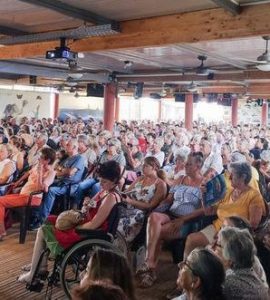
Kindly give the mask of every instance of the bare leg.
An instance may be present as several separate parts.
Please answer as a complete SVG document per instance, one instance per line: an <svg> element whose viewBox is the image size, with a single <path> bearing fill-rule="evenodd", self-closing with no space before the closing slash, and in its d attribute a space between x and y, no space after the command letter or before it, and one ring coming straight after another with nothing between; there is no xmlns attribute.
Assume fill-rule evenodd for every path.
<svg viewBox="0 0 270 300"><path fill-rule="evenodd" d="M38 230L37 234L33 251L31 266L31 267L30 271L26 273L19 276L18 281L23 282L28 282L30 283L32 279L34 274L37 267L40 256L45 249L46 249L46 245L43 232L42 227ZM40 266L40 269L44 269L43 270L47 268L47 257L45 254L44 256Z"/></svg>
<svg viewBox="0 0 270 300"><path fill-rule="evenodd" d="M170 222L170 218L166 214L158 213L151 213L148 219L147 228L147 243L146 260L148 267L152 269L156 267L157 259L156 255L159 253L158 248L160 248L160 242L161 242L160 238L162 227L162 226L168 222Z"/></svg>
<svg viewBox="0 0 270 300"><path fill-rule="evenodd" d="M195 232L197 233L192 233L188 235L185 245L184 256L184 261L192 251L193 250L198 247L204 247L208 245L209 243L208 239L206 238L204 234L200 232Z"/></svg>

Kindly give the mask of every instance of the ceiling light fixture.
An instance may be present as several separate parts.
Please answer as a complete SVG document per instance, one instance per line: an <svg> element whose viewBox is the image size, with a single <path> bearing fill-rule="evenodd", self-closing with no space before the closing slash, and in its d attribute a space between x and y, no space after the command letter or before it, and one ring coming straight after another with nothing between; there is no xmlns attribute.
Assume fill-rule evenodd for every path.
<svg viewBox="0 0 270 300"><path fill-rule="evenodd" d="M68 77L73 78L71 79L77 80L81 79L83 75L82 73L76 73L70 72L69 74L68 72Z"/></svg>

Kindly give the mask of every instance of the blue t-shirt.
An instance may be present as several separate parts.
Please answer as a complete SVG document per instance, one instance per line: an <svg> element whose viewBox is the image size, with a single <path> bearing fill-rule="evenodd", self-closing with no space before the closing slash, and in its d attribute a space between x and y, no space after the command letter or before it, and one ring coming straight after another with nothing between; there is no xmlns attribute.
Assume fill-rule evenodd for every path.
<svg viewBox="0 0 270 300"><path fill-rule="evenodd" d="M84 172L85 165L84 158L80 155L78 154L71 157L69 157L64 161L63 166L65 168L76 168L77 170L74 175L70 176L67 176L63 178L63 182L66 183L79 183L82 178L82 176Z"/></svg>

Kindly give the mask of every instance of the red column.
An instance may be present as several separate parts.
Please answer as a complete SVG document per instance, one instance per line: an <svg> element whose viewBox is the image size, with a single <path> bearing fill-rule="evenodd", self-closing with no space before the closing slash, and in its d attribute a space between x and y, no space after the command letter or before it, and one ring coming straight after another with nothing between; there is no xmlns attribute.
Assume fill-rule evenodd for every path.
<svg viewBox="0 0 270 300"><path fill-rule="evenodd" d="M158 107L158 122L161 122L162 114L162 100L159 100Z"/></svg>
<svg viewBox="0 0 270 300"><path fill-rule="evenodd" d="M265 100L263 100L262 110L261 119L261 126L265 126L263 127L267 126L268 120L268 102Z"/></svg>
<svg viewBox="0 0 270 300"><path fill-rule="evenodd" d="M191 131L193 127L193 94L186 94L185 97L185 128L189 131Z"/></svg>
<svg viewBox="0 0 270 300"><path fill-rule="evenodd" d="M233 127L237 126L238 122L238 99L236 98L232 98L231 109L231 122Z"/></svg>
<svg viewBox="0 0 270 300"><path fill-rule="evenodd" d="M115 108L116 90L116 85L113 83L108 83L110 84L106 84L104 91L104 129L111 131L113 130L113 127L115 119Z"/></svg>
<svg viewBox="0 0 270 300"><path fill-rule="evenodd" d="M120 98L118 97L116 97L115 108L115 119L118 123L120 120Z"/></svg>
<svg viewBox="0 0 270 300"><path fill-rule="evenodd" d="M54 96L54 104L53 117L54 119L58 118L59 114L59 93L55 93Z"/></svg>

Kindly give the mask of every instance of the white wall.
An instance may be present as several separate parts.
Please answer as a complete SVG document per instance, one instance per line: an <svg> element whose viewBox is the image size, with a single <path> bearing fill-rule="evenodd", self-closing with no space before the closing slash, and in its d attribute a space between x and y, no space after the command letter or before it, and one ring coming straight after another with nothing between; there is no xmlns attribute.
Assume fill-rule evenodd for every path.
<svg viewBox="0 0 270 300"><path fill-rule="evenodd" d="M86 97L82 96L77 98L73 96L75 95L74 94L68 93L60 93L59 96L59 112L65 112L74 116L80 116L86 119L90 117L88 116L99 118L103 118L103 112L104 102L103 98L91 97ZM62 115L65 116L68 114Z"/></svg>
<svg viewBox="0 0 270 300"><path fill-rule="evenodd" d="M54 103L54 93L50 92L24 91L25 90L4 89L0 88L0 118L4 118L4 111L7 104L16 104L18 110L14 115L19 120L22 116L35 117L39 105L38 118L47 117L53 117ZM156 121L158 118L159 100L145 98L135 99L132 97L120 96L120 120L139 120L148 119ZM74 98L74 94L59 93L59 109L84 110L92 114L97 113L102 119L104 103L103 98L87 97ZM244 99L239 99L238 116L239 122L246 123L259 123L261 120L261 107L253 103L248 105ZM161 118L166 121L171 120L179 121L184 120L184 103L174 101L174 99L162 99L162 105ZM211 108L205 108L203 114L200 105L194 103L194 120L203 117L209 121L216 121L217 115ZM226 122L231 122L231 107L223 107L222 112L219 112L218 120L222 120ZM17 99L17 95L22 95L22 99ZM37 96L41 96L42 100L36 100ZM25 105L21 111L23 101Z"/></svg>
<svg viewBox="0 0 270 300"><path fill-rule="evenodd" d="M4 112L6 105L11 104L16 104L17 110L13 115L18 119L24 116L33 117L37 116L39 118L46 117L52 117L52 113L53 101L52 96L53 98L54 94L46 92L39 92L15 90L8 90L0 89L0 116L1 118L5 117ZM43 99L40 100L36 100L37 96L39 96ZM20 99L17 98L17 95L22 95L22 98ZM23 103L26 105L22 108Z"/></svg>

